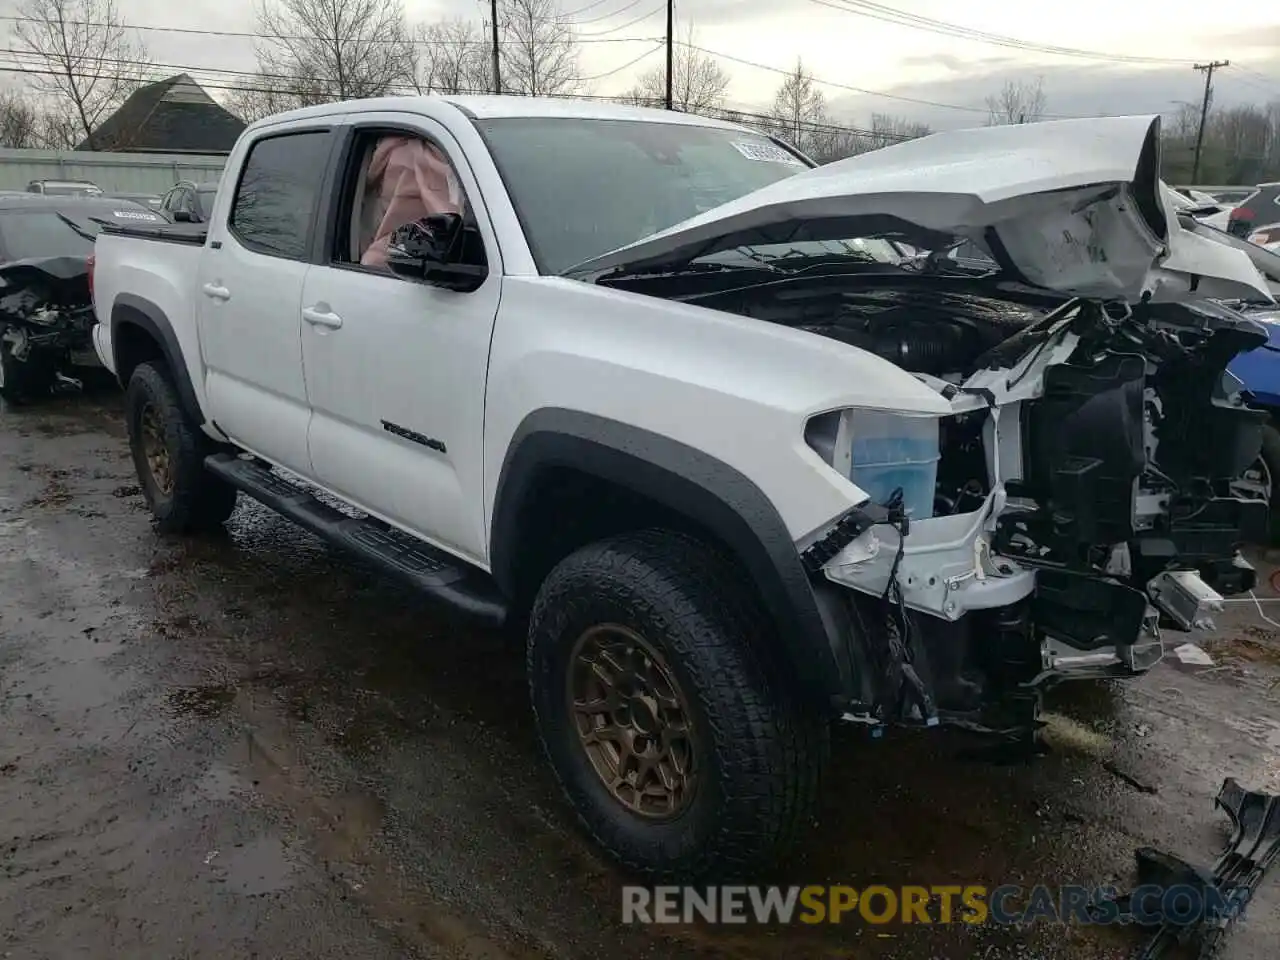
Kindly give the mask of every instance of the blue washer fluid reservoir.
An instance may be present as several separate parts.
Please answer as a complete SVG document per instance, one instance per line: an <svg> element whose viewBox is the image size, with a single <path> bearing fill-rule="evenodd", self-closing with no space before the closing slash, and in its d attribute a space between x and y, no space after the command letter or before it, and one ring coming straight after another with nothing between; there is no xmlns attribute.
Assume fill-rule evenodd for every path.
<svg viewBox="0 0 1280 960"><path fill-rule="evenodd" d="M913 521L933 517L937 468L940 457L938 419L931 417L911 417L877 411L853 410L848 424L850 447L850 479L877 503L885 503L896 488L902 488L906 513Z"/></svg>

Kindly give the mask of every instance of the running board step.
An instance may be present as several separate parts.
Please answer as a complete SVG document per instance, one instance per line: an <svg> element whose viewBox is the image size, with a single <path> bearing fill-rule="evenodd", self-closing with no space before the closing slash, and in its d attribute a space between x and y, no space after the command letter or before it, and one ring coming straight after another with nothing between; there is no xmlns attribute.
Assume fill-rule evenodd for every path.
<svg viewBox="0 0 1280 960"><path fill-rule="evenodd" d="M325 540L349 550L433 598L490 625L500 626L506 618L506 604L494 583L481 571L471 568L462 561L376 519L353 519L321 501L302 487L290 483L271 471L268 466L230 454L220 453L206 457L206 468L233 486Z"/></svg>

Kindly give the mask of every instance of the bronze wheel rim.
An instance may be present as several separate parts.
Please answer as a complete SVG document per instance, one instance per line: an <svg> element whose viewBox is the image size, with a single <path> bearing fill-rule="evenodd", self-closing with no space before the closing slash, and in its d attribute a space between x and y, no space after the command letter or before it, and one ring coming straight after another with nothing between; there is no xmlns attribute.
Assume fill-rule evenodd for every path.
<svg viewBox="0 0 1280 960"><path fill-rule="evenodd" d="M691 803L697 783L694 743L694 727L688 702L661 654L637 632L618 624L603 624L588 629L576 640L569 659L568 704L579 739L592 768L611 795L629 811L647 819L662 820L679 816Z"/></svg>
<svg viewBox="0 0 1280 960"><path fill-rule="evenodd" d="M173 485L171 458L165 439L163 426L160 417L152 404L148 403L143 408L140 419L140 430L143 452L153 482L161 494L167 496L172 493Z"/></svg>

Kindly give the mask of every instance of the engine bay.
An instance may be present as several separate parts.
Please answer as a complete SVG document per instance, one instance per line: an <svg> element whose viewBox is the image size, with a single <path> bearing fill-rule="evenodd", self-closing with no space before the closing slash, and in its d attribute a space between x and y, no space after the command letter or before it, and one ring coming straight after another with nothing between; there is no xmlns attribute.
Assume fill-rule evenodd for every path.
<svg viewBox="0 0 1280 960"><path fill-rule="evenodd" d="M885 678L868 693L878 715L973 717L984 703L983 728L1026 727L1027 689L1039 677L1087 670L1107 675L1145 670L1161 657L1160 625L1184 631L1202 626L1203 599L1252 589L1255 573L1237 551L1267 524L1267 504L1233 497L1229 484L1257 455L1267 414L1252 407L1225 369L1234 356L1267 340L1261 327L1233 309L1210 302L1126 305L1079 299L1048 304L951 291L931 297L914 288L863 290L837 296L770 296L741 307L745 313L860 347L918 376L952 402L953 414L939 418L932 511L903 520L901 488L876 503L888 507L888 534L882 512L812 546L805 559L831 579L860 590L855 633L879 638L867 654ZM836 437L842 412L810 419ZM848 432L869 422L855 411ZM823 453L822 438L814 435L809 444ZM876 537L890 548L877 554Z"/></svg>
<svg viewBox="0 0 1280 960"><path fill-rule="evenodd" d="M932 382L948 397L978 391L988 402L940 420L937 476L932 517L952 516L979 508L1000 474L1020 519L997 538L1002 550L1036 565L1104 572L1114 545L1139 540L1137 564L1144 574L1168 545L1152 545L1155 538L1194 528L1198 533L1175 535L1178 556L1233 555L1240 509L1226 487L1256 456L1264 414L1251 409L1223 377L1233 356L1266 341L1258 325L1232 309L1209 302L1121 305L1057 298L969 281L907 277L899 284L779 283L697 297L703 305L798 329L858 347ZM1017 404L1017 458L986 449L990 407ZM1068 354L1038 372L1039 384L1021 382L1052 338L1060 344L1070 338Z"/></svg>

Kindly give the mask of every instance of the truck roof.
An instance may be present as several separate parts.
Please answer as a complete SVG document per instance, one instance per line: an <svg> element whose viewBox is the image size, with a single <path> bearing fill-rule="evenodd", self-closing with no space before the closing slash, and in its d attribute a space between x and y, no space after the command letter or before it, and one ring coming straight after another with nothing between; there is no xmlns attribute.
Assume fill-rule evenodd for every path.
<svg viewBox="0 0 1280 960"><path fill-rule="evenodd" d="M290 120L355 113L385 111L414 111L432 103L448 103L472 118L489 119L522 117L599 119L604 120L629 120L741 129L740 125L726 121L674 111L578 99L488 95L465 96L459 95L427 95L423 96L398 96L350 100L297 109L270 116L253 124L249 129L258 129Z"/></svg>

